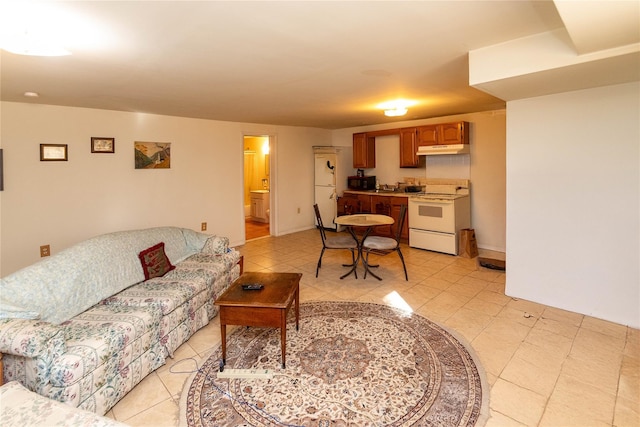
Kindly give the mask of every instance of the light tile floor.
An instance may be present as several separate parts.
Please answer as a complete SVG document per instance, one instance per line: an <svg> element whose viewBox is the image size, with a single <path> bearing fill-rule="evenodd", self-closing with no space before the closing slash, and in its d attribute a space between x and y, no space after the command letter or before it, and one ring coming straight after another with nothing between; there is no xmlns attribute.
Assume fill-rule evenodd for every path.
<svg viewBox="0 0 640 427"><path fill-rule="evenodd" d="M409 281L404 280L401 263L395 253L379 259L381 265L378 271L384 280L379 281L372 277L338 279L345 269L340 265L350 259L348 253L332 250L325 253L319 277L315 279L315 269L321 246L318 230L309 230L294 234L251 241L238 248L245 257L245 271L302 272L301 300L357 300L407 307L451 329L470 344L480 359L490 387L489 394L490 417L486 426L640 426L640 332L636 329L504 295L505 273L478 267L476 260L402 247L408 269ZM189 374L220 342L219 321L215 318L181 347L167 364L147 377L106 415L133 426L178 426L180 396Z"/></svg>

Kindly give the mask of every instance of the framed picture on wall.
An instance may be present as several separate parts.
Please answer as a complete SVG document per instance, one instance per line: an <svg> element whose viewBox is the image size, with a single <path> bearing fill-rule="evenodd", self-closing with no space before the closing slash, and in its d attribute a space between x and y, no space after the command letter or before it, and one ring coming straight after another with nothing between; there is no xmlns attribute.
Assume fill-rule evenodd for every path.
<svg viewBox="0 0 640 427"><path fill-rule="evenodd" d="M171 143L159 142L148 142L134 141L135 169L166 169L170 168L171 152Z"/></svg>
<svg viewBox="0 0 640 427"><path fill-rule="evenodd" d="M91 137L91 153L115 153L115 138L99 137Z"/></svg>
<svg viewBox="0 0 640 427"><path fill-rule="evenodd" d="M40 161L68 161L68 144L40 144Z"/></svg>

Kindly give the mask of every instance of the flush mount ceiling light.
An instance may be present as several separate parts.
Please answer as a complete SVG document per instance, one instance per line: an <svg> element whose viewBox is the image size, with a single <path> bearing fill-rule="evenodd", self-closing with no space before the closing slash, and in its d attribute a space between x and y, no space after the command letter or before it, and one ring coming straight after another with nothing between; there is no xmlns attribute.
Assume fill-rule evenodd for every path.
<svg viewBox="0 0 640 427"><path fill-rule="evenodd" d="M39 93L31 91L28 91L23 94L26 97L35 98L39 97Z"/></svg>
<svg viewBox="0 0 640 427"><path fill-rule="evenodd" d="M98 28L79 15L73 12L69 6L65 6L62 2L53 2L23 0L19 1L0 1L0 49L16 54L34 56L59 56L72 55L67 46L79 47L95 41L98 34Z"/></svg>
<svg viewBox="0 0 640 427"><path fill-rule="evenodd" d="M385 116L392 117L402 116L406 114L409 110L406 108L396 108L394 109L388 109L384 111Z"/></svg>
<svg viewBox="0 0 640 427"><path fill-rule="evenodd" d="M377 108L384 110L384 114L389 117L396 117L405 115L408 111L408 107L412 106L416 104L416 101L402 100L395 100L382 103L377 106Z"/></svg>
<svg viewBox="0 0 640 427"><path fill-rule="evenodd" d="M71 52L65 49L61 46L43 36L39 36L27 30L26 29L23 33L3 37L2 49L15 54L33 56L62 56L71 55Z"/></svg>

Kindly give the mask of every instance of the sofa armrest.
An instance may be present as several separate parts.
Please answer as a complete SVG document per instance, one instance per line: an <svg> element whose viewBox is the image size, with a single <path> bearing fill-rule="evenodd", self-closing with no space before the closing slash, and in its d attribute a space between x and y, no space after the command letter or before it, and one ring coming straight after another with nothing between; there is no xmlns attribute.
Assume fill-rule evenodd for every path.
<svg viewBox="0 0 640 427"><path fill-rule="evenodd" d="M0 353L8 354L30 358L36 358L45 355L51 358L64 353L66 346L63 331L56 325L44 321L24 319L0 319Z"/></svg>
<svg viewBox="0 0 640 427"><path fill-rule="evenodd" d="M203 247L201 251L202 253L213 254L226 254L229 250L229 238L221 236L215 236L215 235L208 238Z"/></svg>

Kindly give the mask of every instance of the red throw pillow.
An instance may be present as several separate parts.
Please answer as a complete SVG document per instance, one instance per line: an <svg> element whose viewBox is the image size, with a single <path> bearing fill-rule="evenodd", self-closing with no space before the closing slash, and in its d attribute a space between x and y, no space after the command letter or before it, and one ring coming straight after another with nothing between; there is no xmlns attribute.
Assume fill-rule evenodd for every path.
<svg viewBox="0 0 640 427"><path fill-rule="evenodd" d="M164 249L164 242L161 242L153 246L140 252L139 256L145 276L145 280L156 277L162 276L175 268L166 255Z"/></svg>

